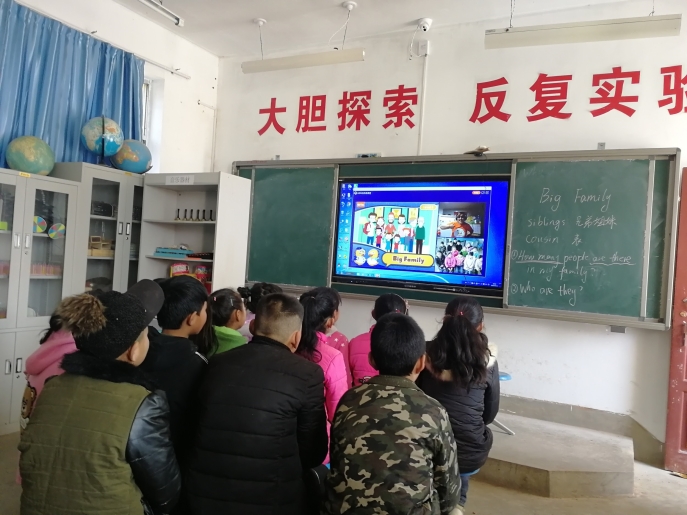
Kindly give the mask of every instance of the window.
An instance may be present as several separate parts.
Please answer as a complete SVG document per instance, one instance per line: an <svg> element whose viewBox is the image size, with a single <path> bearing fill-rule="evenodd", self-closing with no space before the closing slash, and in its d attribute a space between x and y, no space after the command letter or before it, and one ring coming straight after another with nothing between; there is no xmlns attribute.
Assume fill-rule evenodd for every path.
<svg viewBox="0 0 687 515"><path fill-rule="evenodd" d="M142 91L142 140L145 145L149 138L150 114L150 99L151 83L149 79L145 79L143 84Z"/></svg>

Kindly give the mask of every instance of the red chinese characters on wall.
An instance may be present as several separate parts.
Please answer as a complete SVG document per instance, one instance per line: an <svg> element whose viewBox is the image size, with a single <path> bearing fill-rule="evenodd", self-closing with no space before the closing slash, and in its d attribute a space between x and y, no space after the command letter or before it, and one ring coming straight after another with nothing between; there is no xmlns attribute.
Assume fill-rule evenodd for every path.
<svg viewBox="0 0 687 515"><path fill-rule="evenodd" d="M590 99L591 105L600 105L602 106L591 111L592 116L596 117L610 112L616 110L630 117L637 111L626 104L635 103L639 102L639 97L635 95L624 95L626 83L639 84L640 80L640 71L623 72L621 67L614 67L611 73L594 74L593 79L593 86L598 88L596 91L597 96Z"/></svg>
<svg viewBox="0 0 687 515"><path fill-rule="evenodd" d="M509 84L505 77L491 81L477 83L477 92L475 105L473 113L469 120L473 123L478 122L481 124L493 118L506 122L510 119L511 115L501 111L506 99L507 92L503 87Z"/></svg>
<svg viewBox="0 0 687 515"><path fill-rule="evenodd" d="M339 122L338 130L341 131L355 127L355 131L360 131L362 126L368 126L370 122L368 115L371 113L370 102L373 93L369 91L348 92L344 92L341 100L339 100L340 110L338 114Z"/></svg>
<svg viewBox="0 0 687 515"><path fill-rule="evenodd" d="M613 114L631 117L636 113L640 98L638 88L642 76L640 71L624 69L618 65L607 71L592 75L589 102L589 112L593 118ZM525 115L529 123L548 119L569 120L574 114L568 108L570 86L573 81L573 75L551 75L541 72L529 89L533 95L533 102ZM494 120L506 123L512 118L507 105L510 84L506 76L476 84L475 103L469 122L483 124ZM416 112L412 108L418 105L418 89L401 84L397 87L385 90L384 96L377 100L377 105L386 110L384 123L380 126L385 129L414 129ZM374 96L372 90L344 91L338 102L338 131L360 131L371 125L371 114L374 107ZM662 97L657 100L658 106L672 116L687 112L687 72L682 65L664 67L660 69L663 83ZM327 95L300 96L296 133L327 131L326 118ZM259 114L268 116L258 133L260 137L273 128L278 134L284 134L286 128L279 122L278 115L287 112L287 107L278 107L276 98L271 98L270 107L259 109Z"/></svg>

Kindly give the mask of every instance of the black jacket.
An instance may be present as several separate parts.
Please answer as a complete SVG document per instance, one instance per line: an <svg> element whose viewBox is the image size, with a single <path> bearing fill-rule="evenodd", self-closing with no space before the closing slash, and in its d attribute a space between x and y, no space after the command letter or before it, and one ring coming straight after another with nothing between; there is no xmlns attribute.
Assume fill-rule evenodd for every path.
<svg viewBox="0 0 687 515"><path fill-rule="evenodd" d="M185 485L193 515L304 515L304 497L303 472L322 463L327 453L327 439L324 388L324 375L320 367L292 353L281 343L262 337L256 337L248 344L215 356L211 360L200 389L201 409L199 425L190 458L188 475Z"/></svg>
<svg viewBox="0 0 687 515"><path fill-rule="evenodd" d="M126 459L132 470L133 477L143 496L144 501L153 512L158 515L169 513L177 503L181 489L181 481L179 469L171 441L169 419L169 406L164 392L155 389L154 383L139 369L129 364L117 361L105 362L82 352L78 352L65 356L61 366L67 374L81 375L117 383L129 383L142 386L151 392L143 401L137 411L130 430L126 450Z"/></svg>
<svg viewBox="0 0 687 515"><path fill-rule="evenodd" d="M147 373L167 396L170 408L170 421L172 441L182 468L195 431L198 411L197 393L201 378L207 362L203 356L196 352L196 347L189 339L165 335L150 326L148 335L150 344L148 353L140 368Z"/></svg>
<svg viewBox="0 0 687 515"><path fill-rule="evenodd" d="M441 380L428 370L423 371L417 381L418 386L428 395L439 401L444 407L448 413L456 441L458 460L461 474L473 472L482 467L486 462L493 443L493 436L491 430L486 426L493 422L498 412L500 392L498 364L494 359L488 369L487 383L473 386L468 390L452 382Z"/></svg>

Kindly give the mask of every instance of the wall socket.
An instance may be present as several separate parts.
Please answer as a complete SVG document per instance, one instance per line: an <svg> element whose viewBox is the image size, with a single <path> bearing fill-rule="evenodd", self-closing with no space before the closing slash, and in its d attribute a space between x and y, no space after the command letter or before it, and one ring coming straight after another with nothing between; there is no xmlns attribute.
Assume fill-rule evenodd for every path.
<svg viewBox="0 0 687 515"><path fill-rule="evenodd" d="M420 57L425 57L429 55L430 53L430 41L428 40L419 40L417 43L417 55Z"/></svg>
<svg viewBox="0 0 687 515"><path fill-rule="evenodd" d="M604 142L599 142L597 145L597 150L605 150L606 148L606 143Z"/></svg>

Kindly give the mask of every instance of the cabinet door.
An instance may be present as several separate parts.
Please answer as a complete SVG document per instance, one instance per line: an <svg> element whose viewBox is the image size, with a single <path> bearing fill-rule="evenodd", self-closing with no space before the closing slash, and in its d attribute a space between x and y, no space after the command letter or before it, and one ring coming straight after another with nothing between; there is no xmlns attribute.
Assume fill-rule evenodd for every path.
<svg viewBox="0 0 687 515"><path fill-rule="evenodd" d="M14 367L13 363L15 342L15 333L0 333L0 430L0 434L4 434L9 431L8 426L10 419L12 403L12 388L14 373Z"/></svg>
<svg viewBox="0 0 687 515"><path fill-rule="evenodd" d="M0 173L0 330L16 327L17 305L16 301L19 289L23 204L25 193L26 180L12 175Z"/></svg>
<svg viewBox="0 0 687 515"><path fill-rule="evenodd" d="M120 291L121 285L125 282L122 267L125 256L125 242L124 237L125 227L128 217L126 182L123 177L111 173L92 170L91 202L89 209L89 225L87 247L86 290L92 290L99 289L105 291L115 290Z"/></svg>
<svg viewBox="0 0 687 515"><path fill-rule="evenodd" d="M17 322L17 327L33 327L44 328L48 326L49 318L63 297L74 293L75 288L72 283L72 262L74 251L75 232L72 226L76 220L77 187L33 178L27 181L21 245L22 254Z"/></svg>
<svg viewBox="0 0 687 515"><path fill-rule="evenodd" d="M122 287L124 291L130 287L138 281L139 259L141 232L141 223L143 203L143 188L141 180L132 178L129 185L129 219L125 226L125 244L124 248L126 253L125 257L126 265L125 283Z"/></svg>
<svg viewBox="0 0 687 515"><path fill-rule="evenodd" d="M39 342L44 330L34 330L30 331L17 332L15 342L13 368L13 377L11 401L11 406L9 416L10 424L18 424L22 415L22 406L26 385L25 367L27 358L39 347Z"/></svg>

